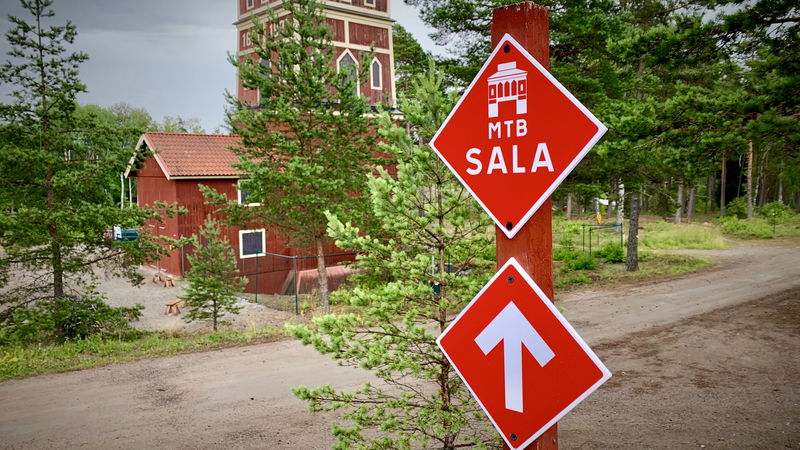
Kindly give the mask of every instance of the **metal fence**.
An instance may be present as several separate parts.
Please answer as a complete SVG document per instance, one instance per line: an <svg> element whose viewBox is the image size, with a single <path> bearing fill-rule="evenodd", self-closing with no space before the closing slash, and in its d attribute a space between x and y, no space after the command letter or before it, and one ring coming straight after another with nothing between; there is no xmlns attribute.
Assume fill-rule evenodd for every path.
<svg viewBox="0 0 800 450"><path fill-rule="evenodd" d="M600 225L582 224L582 251L586 253L587 241L588 243L588 252L591 256L593 249L593 242L594 244L594 248L600 248L602 241L608 242L618 237L620 246L623 246L623 224L606 224Z"/></svg>

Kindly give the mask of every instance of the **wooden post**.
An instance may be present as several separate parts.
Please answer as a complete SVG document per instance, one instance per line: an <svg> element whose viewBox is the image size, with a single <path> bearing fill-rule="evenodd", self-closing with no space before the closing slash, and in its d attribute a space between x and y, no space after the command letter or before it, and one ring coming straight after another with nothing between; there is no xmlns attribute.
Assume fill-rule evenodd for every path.
<svg viewBox="0 0 800 450"><path fill-rule="evenodd" d="M553 299L554 291L552 271L552 211L551 200L547 199L530 219L519 231L513 239L508 239L502 230L496 229L497 250L496 255L498 269L510 258L515 257L526 271L549 298ZM549 38L548 11L545 7L529 2L525 2L494 9L491 30L493 47L497 45L507 32L541 64L549 71ZM555 424L526 448L531 449L558 449L557 424ZM504 448L509 448L504 441Z"/></svg>
<svg viewBox="0 0 800 450"><path fill-rule="evenodd" d="M754 158L753 143L754 142L750 141L748 147L748 157L747 180L747 219L752 219L753 215L753 162Z"/></svg>

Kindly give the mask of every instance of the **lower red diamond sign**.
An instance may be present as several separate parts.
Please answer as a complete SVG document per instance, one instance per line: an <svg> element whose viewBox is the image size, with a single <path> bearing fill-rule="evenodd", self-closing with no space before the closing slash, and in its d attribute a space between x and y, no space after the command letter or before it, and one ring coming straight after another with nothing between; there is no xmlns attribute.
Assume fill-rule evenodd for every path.
<svg viewBox="0 0 800 450"><path fill-rule="evenodd" d="M528 445L609 378L612 375L515 259L511 258L454 320L436 341L509 446L516 449Z"/></svg>

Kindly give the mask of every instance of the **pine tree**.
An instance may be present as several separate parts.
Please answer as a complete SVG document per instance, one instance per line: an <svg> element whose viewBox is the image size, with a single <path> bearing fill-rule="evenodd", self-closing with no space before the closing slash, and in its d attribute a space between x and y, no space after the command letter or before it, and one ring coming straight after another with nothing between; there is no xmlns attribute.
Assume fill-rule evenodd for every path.
<svg viewBox="0 0 800 450"><path fill-rule="evenodd" d="M348 220L360 221L366 214L367 199L362 195L366 188L366 174L376 162L376 134L366 101L356 91L367 77L367 69L372 59L370 52L361 52L361 64L337 72L333 59L332 33L323 15L323 5L316 0L302 0L282 3L289 15L279 18L271 8L266 24L255 21L250 37L254 45L254 57L231 61L238 69L244 88L259 90L260 103L255 107L229 96L233 109L228 119L233 132L242 136L242 144L233 150L241 157L240 168L247 174L242 186L255 198L264 198L260 206L237 209L237 205L229 203L226 213L239 222L257 221L285 232L295 247L312 249L316 255L323 312L328 313L328 294L327 273L324 257L325 247L332 242L327 236L325 210Z"/></svg>
<svg viewBox="0 0 800 450"><path fill-rule="evenodd" d="M32 16L29 21L9 15L13 27L6 34L10 58L0 68L0 81L12 88L9 104L0 104L0 246L0 299L0 321L9 318L16 309L33 305L37 302L79 297L90 292L95 276L94 269L100 267L108 275L124 275L134 282L142 280L136 268L144 261L153 259L162 250L144 235L139 240L130 242L108 241L103 239L103 232L115 225L137 227L155 213L134 208L120 208L108 182L118 178L130 157L131 148L125 148L126 134L112 124L104 123L93 114L76 114L76 96L87 88L78 79L79 65L89 57L81 52L69 53L67 49L74 41L77 33L75 26L68 21L63 25L47 25L54 16L51 0L21 0L22 7Z"/></svg>
<svg viewBox="0 0 800 450"><path fill-rule="evenodd" d="M200 236L193 236L192 243L197 250L188 256L190 268L186 275L187 285L185 289L186 294L178 297L185 301L188 310L185 318L187 322L211 319L213 330L217 332L219 320L226 314L237 314L242 308L236 305L237 294L242 292L247 283L247 278L240 276L236 263L236 257L227 239L221 233L219 223L212 219L207 219L203 227L199 230Z"/></svg>
<svg viewBox="0 0 800 450"><path fill-rule="evenodd" d="M357 313L326 316L315 320L314 326L289 326L293 334L322 353L329 354L341 364L360 367L373 371L382 384L368 384L355 392L341 392L329 385L316 388L300 387L294 390L295 395L308 402L312 411L342 410L350 425L334 424L333 433L339 440L336 448L390 448L431 447L449 449L464 446L496 445L497 435L435 342L436 338L486 281L494 266L493 230L488 219L438 157L425 145L450 111L454 97L443 94L442 77L431 68L426 75L417 75L413 85L414 99L401 105L414 137L403 128L394 125L388 115L383 116L381 134L386 140L385 150L397 159L397 173L395 177L383 170L369 181L372 211L379 223L379 232L369 235L329 213L329 231L339 246L356 249L360 254L356 265L360 272L352 278L353 286L338 290L334 296L358 309Z"/></svg>

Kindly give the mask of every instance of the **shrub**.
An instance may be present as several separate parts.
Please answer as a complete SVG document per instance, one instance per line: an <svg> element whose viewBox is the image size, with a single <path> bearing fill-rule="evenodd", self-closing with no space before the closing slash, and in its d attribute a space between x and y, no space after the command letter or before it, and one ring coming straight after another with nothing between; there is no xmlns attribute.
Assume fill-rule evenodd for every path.
<svg viewBox="0 0 800 450"><path fill-rule="evenodd" d="M726 205L725 210L726 214L740 219L747 219L747 200L746 196L742 196L734 199Z"/></svg>
<svg viewBox="0 0 800 450"><path fill-rule="evenodd" d="M554 283L554 287L558 289L570 285L588 283L591 281L583 272L577 272L562 276L557 276Z"/></svg>
<svg viewBox="0 0 800 450"><path fill-rule="evenodd" d="M759 215L772 223L779 223L793 216L794 212L791 207L780 202L776 201L767 204L759 211Z"/></svg>
<svg viewBox="0 0 800 450"><path fill-rule="evenodd" d="M557 261L563 261L576 258L578 256L578 252L570 248L564 247L558 247L553 250L553 259Z"/></svg>
<svg viewBox="0 0 800 450"><path fill-rule="evenodd" d="M723 233L745 238L752 237L766 239L773 238L774 236L772 229L768 224L762 221L753 220L753 221L742 220L734 217L725 217L718 221L722 229Z"/></svg>
<svg viewBox="0 0 800 450"><path fill-rule="evenodd" d="M57 343L85 339L91 336L108 337L127 340L139 337L141 332L132 327L129 322L140 318L144 307L138 304L133 307L112 307L105 303L101 295L91 291L80 297L72 297L43 301L32 307L15 311L7 321L0 333L0 342L43 343Z"/></svg>
<svg viewBox="0 0 800 450"><path fill-rule="evenodd" d="M622 263L625 259L625 254L622 246L613 242L609 242L603 246L600 250L596 252L596 256L600 258L607 263Z"/></svg>
<svg viewBox="0 0 800 450"><path fill-rule="evenodd" d="M566 273L566 272L578 270L594 270L597 266L597 261L591 256L585 253L576 253L572 256L564 260L564 267L562 268L562 272Z"/></svg>

